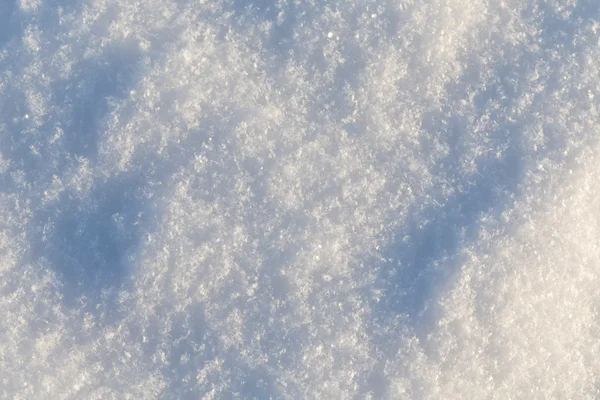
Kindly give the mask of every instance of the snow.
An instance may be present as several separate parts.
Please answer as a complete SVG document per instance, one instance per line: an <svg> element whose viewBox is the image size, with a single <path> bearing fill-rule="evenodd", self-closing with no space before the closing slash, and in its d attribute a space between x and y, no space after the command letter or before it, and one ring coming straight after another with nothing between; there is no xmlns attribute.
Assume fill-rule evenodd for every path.
<svg viewBox="0 0 600 400"><path fill-rule="evenodd" d="M599 139L600 43L597 36L600 15L593 1L337 0L326 1L248 0L118 0L7 0L0 3L0 373L0 398L15 399L540 399L555 398L592 399L600 397L600 290L600 146Z"/></svg>

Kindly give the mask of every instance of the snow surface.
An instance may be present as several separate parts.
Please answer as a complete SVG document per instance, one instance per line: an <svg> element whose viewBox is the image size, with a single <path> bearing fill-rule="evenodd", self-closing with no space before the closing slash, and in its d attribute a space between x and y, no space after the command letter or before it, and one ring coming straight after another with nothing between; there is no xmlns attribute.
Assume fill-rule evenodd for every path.
<svg viewBox="0 0 600 400"><path fill-rule="evenodd" d="M0 399L591 399L600 397L600 107L600 7L597 1L381 0L1 0L0 13Z"/></svg>

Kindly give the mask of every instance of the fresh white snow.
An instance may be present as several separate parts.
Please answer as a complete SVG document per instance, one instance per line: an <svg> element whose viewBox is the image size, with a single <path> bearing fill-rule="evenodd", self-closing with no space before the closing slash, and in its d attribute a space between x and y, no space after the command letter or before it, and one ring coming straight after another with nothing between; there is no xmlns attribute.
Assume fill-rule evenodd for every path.
<svg viewBox="0 0 600 400"><path fill-rule="evenodd" d="M593 0L365 0L0 0L0 399L595 399L600 397L600 107L600 6Z"/></svg>

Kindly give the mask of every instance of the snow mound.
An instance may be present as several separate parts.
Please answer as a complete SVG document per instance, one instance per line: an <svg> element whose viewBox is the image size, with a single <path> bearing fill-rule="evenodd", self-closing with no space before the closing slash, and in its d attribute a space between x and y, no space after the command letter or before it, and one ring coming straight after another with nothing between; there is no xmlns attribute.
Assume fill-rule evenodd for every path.
<svg viewBox="0 0 600 400"><path fill-rule="evenodd" d="M600 269L600 144L598 140L600 81L599 12L593 1L412 1L162 0L134 1L8 0L0 4L0 376L0 397L16 399L420 399L597 398L600 394L600 324L598 320Z"/></svg>

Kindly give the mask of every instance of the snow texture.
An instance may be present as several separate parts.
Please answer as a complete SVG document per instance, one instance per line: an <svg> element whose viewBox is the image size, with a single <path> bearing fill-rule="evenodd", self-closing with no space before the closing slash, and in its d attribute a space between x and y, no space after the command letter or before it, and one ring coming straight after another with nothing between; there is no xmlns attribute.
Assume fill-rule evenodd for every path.
<svg viewBox="0 0 600 400"><path fill-rule="evenodd" d="M595 0L143 0L1 0L0 13L0 399L595 399L600 397L600 104L600 4Z"/></svg>

